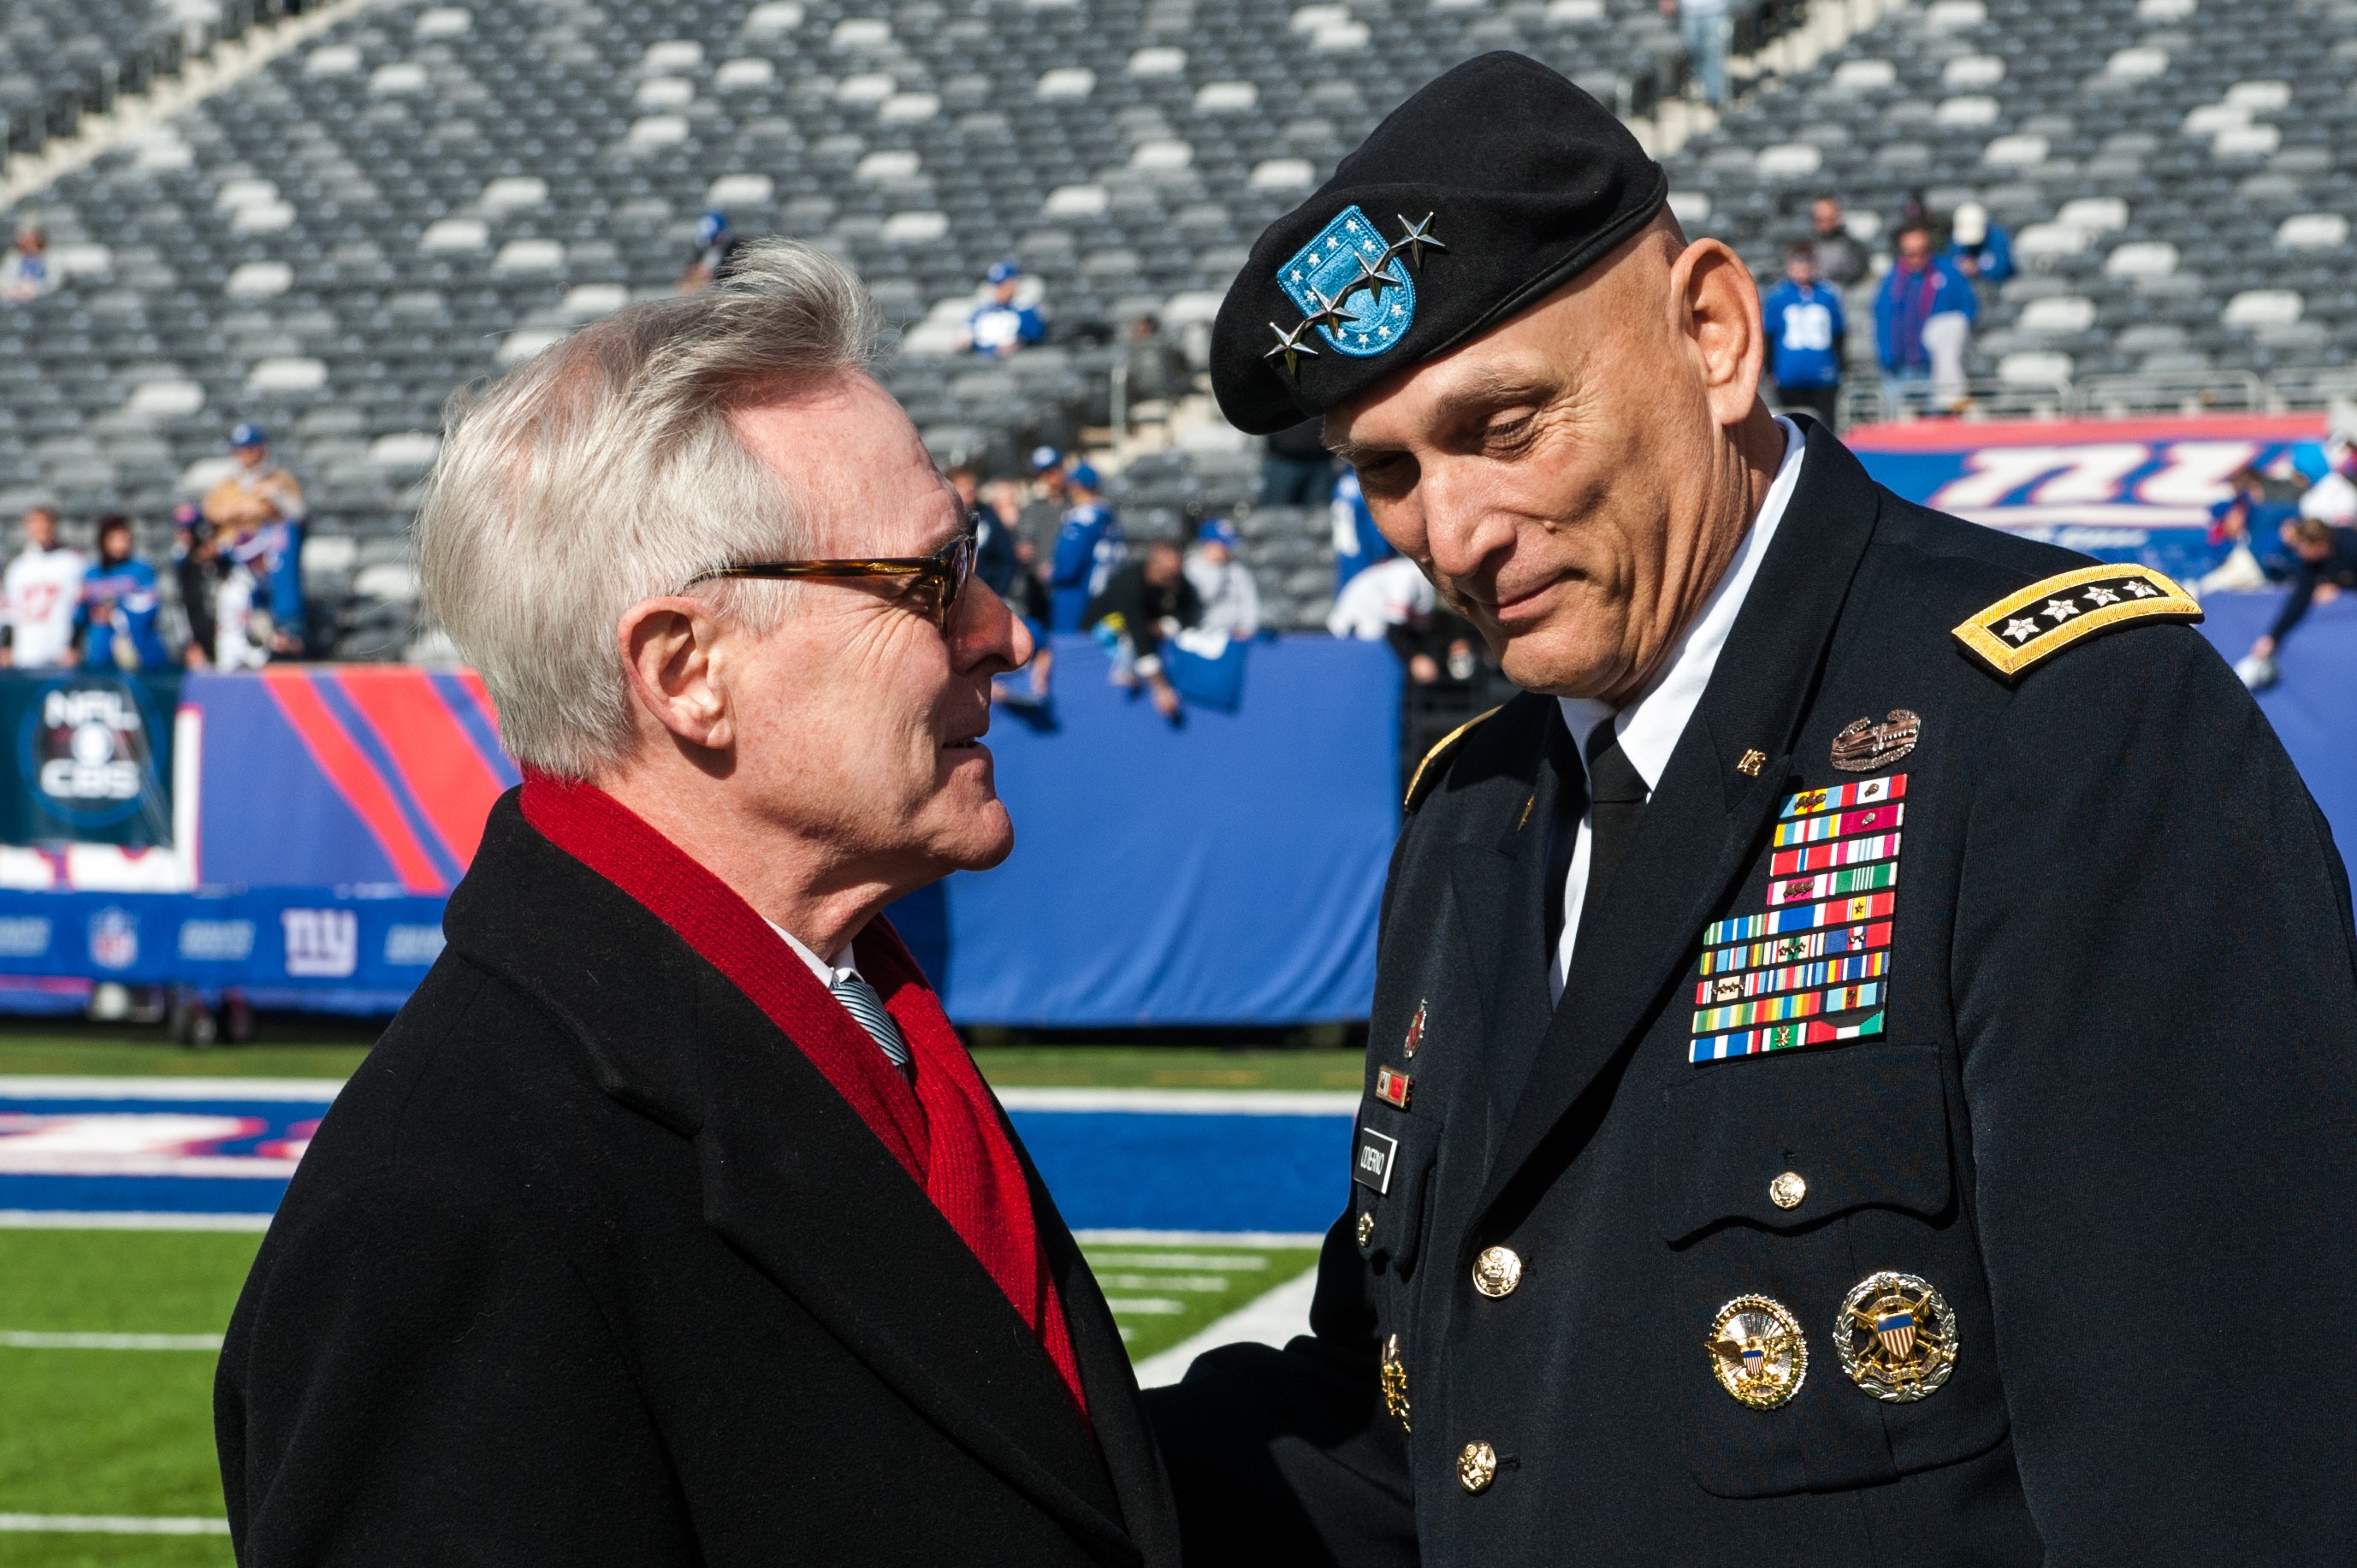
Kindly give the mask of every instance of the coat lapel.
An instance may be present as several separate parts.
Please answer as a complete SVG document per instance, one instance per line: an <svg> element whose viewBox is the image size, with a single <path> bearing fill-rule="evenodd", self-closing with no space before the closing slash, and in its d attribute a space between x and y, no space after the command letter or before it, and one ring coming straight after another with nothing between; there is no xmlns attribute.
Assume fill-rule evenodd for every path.
<svg viewBox="0 0 2357 1568"><path fill-rule="evenodd" d="M497 806L474 868L453 898L447 922L452 944L536 996L581 1037L606 1092L693 1139L699 1157L706 1220L896 1393L1110 1563L1139 1562L1103 1459L1048 1356L972 1251L851 1107L759 1008L638 904L529 828L510 795ZM1119 1406L1135 1395L1090 1371L1091 1398ZM1043 1240L1062 1231L1034 1179Z"/></svg>
<svg viewBox="0 0 2357 1568"><path fill-rule="evenodd" d="M1548 702L1531 725L1531 753L1516 768L1526 787L1493 836L1460 842L1452 850L1451 882L1471 971L1486 1014L1482 1035L1494 1123L1499 1125L1548 1025L1551 1009L1544 930L1550 827L1560 782L1546 762L1547 740L1558 720Z"/></svg>
<svg viewBox="0 0 2357 1568"><path fill-rule="evenodd" d="M1747 868L1760 834L1793 775L1790 746L1803 715L1843 602L1878 513L1876 489L1854 457L1820 426L1811 424L1802 478L1715 669L1709 686L1660 779L1602 904L1587 918L1567 986L1497 1148L1476 1214L1487 1214L1586 1093L1621 1056L1684 972L1709 912ZM1743 753L1756 748L1772 759L1753 778L1738 770Z"/></svg>

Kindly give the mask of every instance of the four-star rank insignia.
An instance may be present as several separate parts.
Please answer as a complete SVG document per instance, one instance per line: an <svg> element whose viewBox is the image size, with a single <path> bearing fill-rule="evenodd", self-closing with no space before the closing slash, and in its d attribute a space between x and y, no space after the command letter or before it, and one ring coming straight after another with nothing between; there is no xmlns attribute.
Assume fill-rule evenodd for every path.
<svg viewBox="0 0 2357 1568"><path fill-rule="evenodd" d="M2008 682L2056 654L2089 638L2121 628L2149 622L2192 624L2204 619L2200 605L2170 578L2147 567L2131 564L2098 564L2045 578L1996 602L1952 629L1952 634L1966 655Z"/></svg>
<svg viewBox="0 0 2357 1568"><path fill-rule="evenodd" d="M1430 232L1433 213L1413 222L1403 214L1396 219L1403 236L1389 242L1372 220L1356 204L1345 208L1277 270L1281 291L1304 313L1304 319L1290 329L1269 323L1278 341L1263 357L1283 360L1286 375L1298 378L1300 359L1321 356L1308 339L1313 334L1329 349L1354 358L1372 358L1396 347L1413 325L1417 303L1416 275L1421 273L1427 251L1444 252L1448 248Z"/></svg>
<svg viewBox="0 0 2357 1568"><path fill-rule="evenodd" d="M1753 1410L1773 1410L1791 1401L1805 1380L1808 1360L1807 1341L1794 1315L1781 1304L1762 1295L1744 1295L1727 1303L1715 1317L1706 1345L1714 1376L1729 1395Z"/></svg>
<svg viewBox="0 0 2357 1568"><path fill-rule="evenodd" d="M1871 1275L1850 1291L1841 1305L1834 1336L1843 1370L1864 1391L1886 1402L1907 1403L1921 1400L1943 1386L1952 1374L1957 1353L1957 1321L1953 1309L1941 1293L1920 1276L1884 1271Z"/></svg>

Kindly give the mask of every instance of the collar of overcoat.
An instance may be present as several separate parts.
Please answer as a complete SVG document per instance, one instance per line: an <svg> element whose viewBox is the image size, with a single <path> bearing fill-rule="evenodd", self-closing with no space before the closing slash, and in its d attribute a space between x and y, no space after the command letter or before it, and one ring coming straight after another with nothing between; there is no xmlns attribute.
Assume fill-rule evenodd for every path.
<svg viewBox="0 0 2357 1568"><path fill-rule="evenodd" d="M1879 516L1879 492L1858 461L1823 425L1810 422L1803 474L1695 712L1663 769L1601 903L1586 913L1566 989L1545 1023L1534 1059L1498 1137L1467 1241L1468 1255L1514 1218L1560 1161L1577 1151L1627 1060L1627 1052L1691 961L1708 913L1745 871L1775 804L1792 785L1792 750L1854 577ZM1512 833L1520 874L1497 874L1516 929L1539 920L1547 834ZM1520 1000L1534 982L1523 959L1536 959L1535 984L1544 985L1543 940L1519 929L1501 932ZM1757 748L1770 759L1753 778L1738 770L1743 754ZM1544 796L1547 769L1543 759L1535 776Z"/></svg>
<svg viewBox="0 0 2357 1568"><path fill-rule="evenodd" d="M1015 1133L1048 1266L1060 1292L1095 1430L1094 1440L1035 1336L956 1231L817 1068L747 996L640 904L533 829L511 790L495 804L473 866L452 897L444 921L449 945L544 1005L584 1047L599 1087L615 1101L692 1140L699 1161L705 1220L914 1409L1061 1524L1101 1562L1122 1564L1175 1560L1176 1520L1118 1331L1077 1247Z"/></svg>

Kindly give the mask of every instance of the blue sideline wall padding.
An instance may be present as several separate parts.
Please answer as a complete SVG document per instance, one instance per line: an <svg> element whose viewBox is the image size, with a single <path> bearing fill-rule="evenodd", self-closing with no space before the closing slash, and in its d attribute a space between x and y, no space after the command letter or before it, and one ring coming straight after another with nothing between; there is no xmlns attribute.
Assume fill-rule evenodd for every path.
<svg viewBox="0 0 2357 1568"><path fill-rule="evenodd" d="M890 916L941 988L950 1015L963 1024L1070 1027L1285 1023L1363 1018L1372 1002L1377 907L1398 820L1400 667L1386 645L1304 638L1251 644L1236 712L1191 709L1177 728L1107 682L1107 658L1091 639L1057 638L1053 724L1028 725L1002 707L988 736L1018 840L1008 863L986 874L963 874L895 907Z"/></svg>

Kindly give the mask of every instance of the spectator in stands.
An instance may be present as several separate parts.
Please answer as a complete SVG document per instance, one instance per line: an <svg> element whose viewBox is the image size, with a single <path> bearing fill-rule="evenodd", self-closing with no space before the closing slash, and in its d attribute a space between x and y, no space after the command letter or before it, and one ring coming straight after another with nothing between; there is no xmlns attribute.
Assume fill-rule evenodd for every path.
<svg viewBox="0 0 2357 1568"><path fill-rule="evenodd" d="M1689 56L1692 83L1698 87L1705 102L1717 108L1726 101L1726 68L1732 39L1732 21L1727 0L1661 0L1662 14L1676 16Z"/></svg>
<svg viewBox="0 0 2357 1568"><path fill-rule="evenodd" d="M676 285L681 292L694 292L725 279L733 273L737 252L742 242L726 211L716 209L705 211L698 220L694 236L694 254Z"/></svg>
<svg viewBox="0 0 2357 1568"><path fill-rule="evenodd" d="M1322 425L1319 420L1309 419L1267 436L1259 500L1265 506L1316 507L1326 504L1332 493L1337 465L1322 439Z"/></svg>
<svg viewBox="0 0 2357 1568"><path fill-rule="evenodd" d="M1086 607L1086 625L1107 648L1112 659L1111 681L1126 690L1146 689L1157 712L1165 719L1178 718L1181 702L1165 670L1161 655L1163 640L1200 622L1203 607L1186 574L1178 544L1165 538L1149 542L1142 557L1119 567Z"/></svg>
<svg viewBox="0 0 2357 1568"><path fill-rule="evenodd" d="M996 483L988 499L982 494L978 475L971 466L960 465L948 469L948 477L973 527L975 537L974 574L1003 597L1007 595L1017 569L1014 548L1018 507L1001 504L1009 487Z"/></svg>
<svg viewBox="0 0 2357 1568"><path fill-rule="evenodd" d="M1004 360L1023 348L1045 341L1048 328L1035 305L1020 298L1024 274L1018 263L1010 258L993 264L986 274L988 297L972 312L962 336L962 346L977 354Z"/></svg>
<svg viewBox="0 0 2357 1568"><path fill-rule="evenodd" d="M48 257L46 234L35 225L20 226L5 261L0 261L0 303L17 304L28 303L53 290L57 284Z"/></svg>
<svg viewBox="0 0 2357 1568"><path fill-rule="evenodd" d="M1070 502L1066 492L1062 455L1052 446L1040 445L1032 450L1027 462L1032 480L1020 514L1020 532L1042 550L1052 544Z"/></svg>
<svg viewBox="0 0 2357 1568"><path fill-rule="evenodd" d="M1846 218L1841 200L1830 194L1818 197L1812 206L1815 273L1820 281L1838 290L1846 289L1866 274L1866 259L1863 250L1846 230Z"/></svg>
<svg viewBox="0 0 2357 1568"><path fill-rule="evenodd" d="M1104 590L1125 554L1124 536L1114 511L1099 498L1100 478L1092 466L1081 462L1065 472L1063 485L1071 503L1063 514L1056 540L1049 582L1052 591L1051 630L1084 630L1089 603Z"/></svg>
<svg viewBox="0 0 2357 1568"><path fill-rule="evenodd" d="M2259 638L2235 667L2237 675L2254 691L2266 689L2280 678L2276 658L2282 642L2315 604L2331 602L2343 588L2357 587L2357 529L2336 526L2310 516L2283 523L2280 535L2296 558L2290 591L2267 633Z"/></svg>
<svg viewBox="0 0 2357 1568"><path fill-rule="evenodd" d="M197 505L183 502L174 509L173 574L188 635L182 657L189 668L203 668L210 663L216 640L215 597L220 577L212 532Z"/></svg>
<svg viewBox="0 0 2357 1568"><path fill-rule="evenodd" d="M170 661L159 628L161 601L156 571L134 554L135 534L131 520L121 513L103 515L97 523L98 564L84 575L77 625L82 641L81 660L88 667L130 671L165 669Z"/></svg>
<svg viewBox="0 0 2357 1568"><path fill-rule="evenodd" d="M2328 469L2324 476L2302 493L2298 503L2298 515L2340 527L2357 526L2357 433L2341 432L2334 435L2326 448Z"/></svg>
<svg viewBox="0 0 2357 1568"><path fill-rule="evenodd" d="M1815 275L1816 244L1802 240L1786 247L1783 281L1762 300L1775 403L1787 410L1806 409L1830 430L1835 426L1846 325L1838 291L1820 282Z"/></svg>
<svg viewBox="0 0 2357 1568"><path fill-rule="evenodd" d="M259 425L242 421L231 431L230 444L236 468L207 492L203 501L204 517L225 540L221 556L255 579L237 618L242 628L252 628L251 614L255 603L266 607L269 630L260 646L274 657L299 657L305 650L306 607L301 572L301 558L307 513L301 488L288 472L271 459L268 435ZM227 611L216 611L222 623L232 619Z"/></svg>
<svg viewBox="0 0 2357 1568"><path fill-rule="evenodd" d="M1198 531L1196 546L1185 562L1185 574L1200 604L1199 628L1241 641L1256 637L1260 628L1260 607L1256 585L1249 567L1240 559L1241 541L1234 524L1225 518L1215 517L1205 520Z"/></svg>
<svg viewBox="0 0 2357 1568"><path fill-rule="evenodd" d="M25 547L9 564L0 585L5 605L5 646L0 646L0 662L28 669L70 665L74 660L73 637L87 564L81 553L59 543L58 516L52 508L38 504L24 514Z"/></svg>
<svg viewBox="0 0 2357 1568"><path fill-rule="evenodd" d="M1337 481L1329 509L1338 596L1358 573L1396 553L1375 525L1355 470L1345 467Z"/></svg>
<svg viewBox="0 0 2357 1568"><path fill-rule="evenodd" d="M1357 574L1338 596L1326 625L1337 638L1387 641L1404 663L1408 678L1419 684L1435 684L1445 675L1458 682L1469 680L1477 665L1470 624L1441 607L1431 583L1413 560L1394 556Z"/></svg>
<svg viewBox="0 0 2357 1568"><path fill-rule="evenodd" d="M1897 237L1897 259L1876 293L1875 314L1878 353L1886 379L1900 389L1926 388L1936 411L1954 410L1964 399L1964 358L1978 305L1969 280L1946 255L1934 256L1931 229L1919 221L1904 227Z"/></svg>
<svg viewBox="0 0 2357 1568"><path fill-rule="evenodd" d="M1149 313L1138 316L1130 322L1125 358L1128 404L1133 419L1139 405L1152 403L1163 409L1166 419L1169 405L1186 394L1191 385L1191 373L1181 348L1163 335L1160 318Z"/></svg>
<svg viewBox="0 0 2357 1568"><path fill-rule="evenodd" d="M2009 233L1991 220L1985 206L1976 200L1960 203L1952 220L1947 256L1965 276L1990 286L2000 285L2015 274Z"/></svg>

